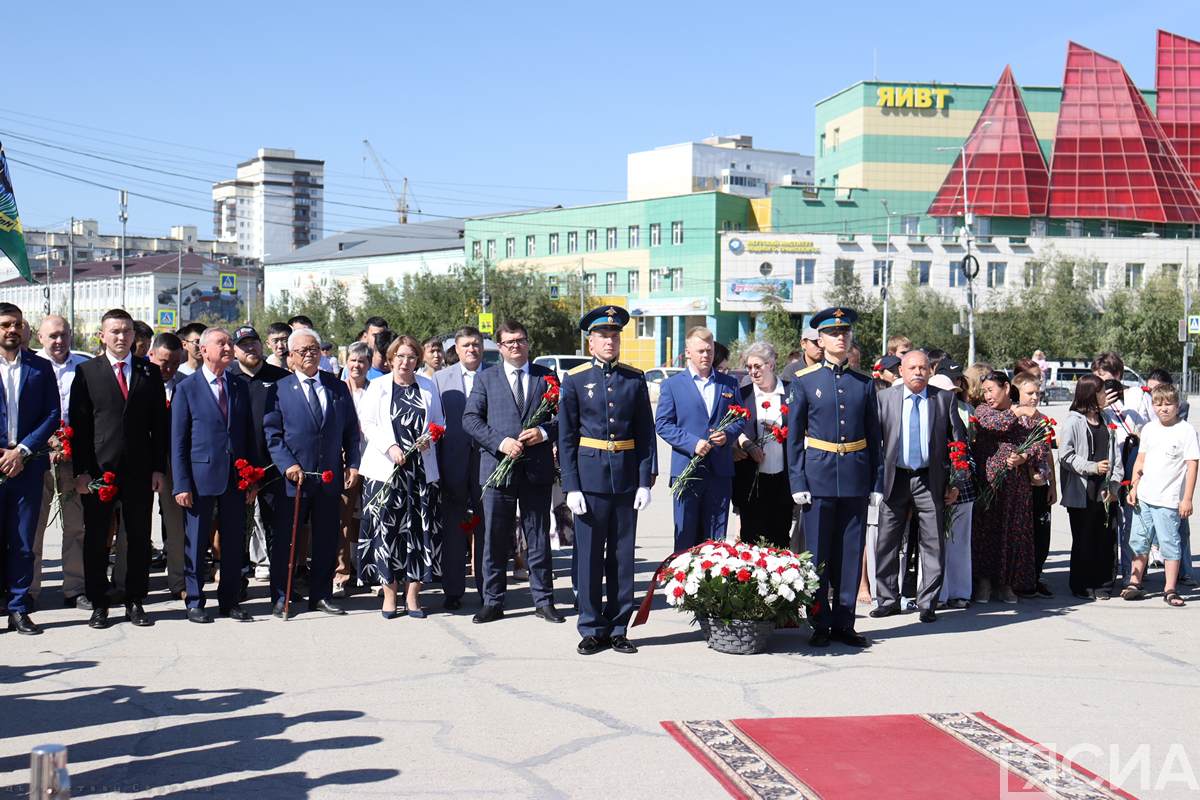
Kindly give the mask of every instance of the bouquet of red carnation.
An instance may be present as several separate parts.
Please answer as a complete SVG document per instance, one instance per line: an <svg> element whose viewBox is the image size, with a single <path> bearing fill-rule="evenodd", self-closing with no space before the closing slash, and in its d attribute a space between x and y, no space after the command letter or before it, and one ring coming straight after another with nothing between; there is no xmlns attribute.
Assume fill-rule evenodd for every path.
<svg viewBox="0 0 1200 800"><path fill-rule="evenodd" d="M546 422L557 412L560 395L560 387L557 378L551 374L544 377L547 387L538 405L524 424L524 429L535 428ZM523 456L516 457L505 455L484 484L484 488L494 488L506 485L513 466Z"/></svg>
<svg viewBox="0 0 1200 800"><path fill-rule="evenodd" d="M465 533L469 534L479 527L482 522L482 517L477 513L472 513L469 518L459 523L460 529Z"/></svg>
<svg viewBox="0 0 1200 800"><path fill-rule="evenodd" d="M396 464L388 480L383 486L363 507L364 514L367 510L378 510L390 499L396 488L396 480L404 466ZM417 451L428 443L435 443L441 439L445 432L444 426L434 423L429 423L427 430L412 443L403 453L403 460L406 464ZM330 482L333 478L330 471L329 476ZM321 479L327 483L324 479L324 473Z"/></svg>
<svg viewBox="0 0 1200 800"><path fill-rule="evenodd" d="M117 477L112 471L105 471L100 478L95 479L88 483L89 490L97 495L100 501L105 503L113 501L118 494Z"/></svg>
<svg viewBox="0 0 1200 800"><path fill-rule="evenodd" d="M680 497L689 485L696 480L695 473L706 456L694 455L671 487L672 496L676 498ZM749 419L749 410L742 406L731 404L726 413L714 431L714 433L723 432L736 421L742 419Z"/></svg>
<svg viewBox="0 0 1200 800"><path fill-rule="evenodd" d="M1053 427L1057 424L1055 420L1040 414L1035 420L1025 440L1015 448L1014 454L1023 455L1039 444L1050 445L1054 439ZM985 509L990 507L1004 481L1012 468L1004 464L990 482L986 483L979 491L977 502Z"/></svg>
<svg viewBox="0 0 1200 800"><path fill-rule="evenodd" d="M256 467L245 459L237 459L234 464L236 470L237 470L239 478L237 486L239 490L247 491L264 478L267 471L275 467L273 463L264 468ZM263 486L268 485L278 479L277 477Z"/></svg>
<svg viewBox="0 0 1200 800"><path fill-rule="evenodd" d="M956 440L948 443L948 453L950 461L950 471L947 477L947 486L953 486L960 480L964 479L969 480L971 476L971 464L968 458L967 444L963 441ZM945 507L944 518L944 536L948 539L952 539L952 524L957 512L957 508L951 504Z"/></svg>
<svg viewBox="0 0 1200 800"><path fill-rule="evenodd" d="M45 446L26 455L22 454L22 465L26 464L38 458L56 453L61 455L63 459L70 459L72 455L71 438L73 434L73 429L60 419L60 425L49 438ZM0 485L4 484L10 477L0 473ZM57 488L57 481L54 482Z"/></svg>

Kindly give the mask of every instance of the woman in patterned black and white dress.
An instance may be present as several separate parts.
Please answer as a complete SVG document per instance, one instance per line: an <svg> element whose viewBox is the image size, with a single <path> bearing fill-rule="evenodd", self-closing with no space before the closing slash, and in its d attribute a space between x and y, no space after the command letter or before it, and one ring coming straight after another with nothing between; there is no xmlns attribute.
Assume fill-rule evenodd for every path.
<svg viewBox="0 0 1200 800"><path fill-rule="evenodd" d="M445 425L439 395L431 380L415 373L422 351L415 338L400 335L388 349L387 356L393 371L370 382L362 401L361 427L367 439L360 472L364 479L362 519L358 542L359 577L363 585L382 585L384 592L382 611L386 619L406 612L410 617L425 618L418 596L423 583L439 580L442 536L439 505L436 444L428 444L407 459L403 455L428 429L430 423ZM396 601L400 581L406 582L406 601L403 608Z"/></svg>

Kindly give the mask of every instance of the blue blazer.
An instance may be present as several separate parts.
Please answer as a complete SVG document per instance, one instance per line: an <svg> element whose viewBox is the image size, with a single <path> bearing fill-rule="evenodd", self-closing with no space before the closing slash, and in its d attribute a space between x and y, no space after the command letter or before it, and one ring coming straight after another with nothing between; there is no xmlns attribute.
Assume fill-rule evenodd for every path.
<svg viewBox="0 0 1200 800"><path fill-rule="evenodd" d="M61 410L56 379L49 361L22 349L19 356L21 363L19 378L19 390L17 432L17 444L23 445L33 453L45 447L49 438L57 428L61 418ZM44 456L26 463L21 475L30 474L41 476L49 466L49 459ZM8 431L7 405L4 401L3 389L0 387L0 431Z"/></svg>
<svg viewBox="0 0 1200 800"><path fill-rule="evenodd" d="M334 473L334 481L326 486L308 475L304 481L305 493L317 491L332 495L340 495L344 484L344 468L358 469L361 456L360 441L361 433L352 398L346 385L331 374L319 371L316 376L324 388L327 402L321 423L315 420L302 387L293 372L270 387L263 427L269 452L280 476L292 465L299 464L305 472L317 473L329 470ZM285 488L287 496L294 497L296 485L284 478L281 482Z"/></svg>
<svg viewBox="0 0 1200 800"><path fill-rule="evenodd" d="M437 447L440 480L444 492L457 499L467 499L469 483L468 473L472 459L472 451L479 448L464 429L464 416L468 399L466 392L461 364L455 364L434 373L432 380L439 393L445 418L445 431ZM487 366L481 362L475 376L476 383Z"/></svg>
<svg viewBox="0 0 1200 800"><path fill-rule="evenodd" d="M230 372L226 371L225 382L229 412L228 426L209 387L201 369L177 383L171 405L171 462L174 493L186 492L202 496L221 496L236 482L233 462L241 458L253 460L255 448L248 385Z"/></svg>
<svg viewBox="0 0 1200 800"><path fill-rule="evenodd" d="M686 369L662 382L655 422L657 433L673 448L670 475L672 480L680 475L694 455L697 443L715 430L731 405L739 405L740 393L737 380L723 373L714 371L716 401L711 415L707 413L703 399L694 384L691 371ZM703 461L709 475L732 478L734 473L733 446L744 427L744 420L737 420L726 429L727 445L715 447Z"/></svg>
<svg viewBox="0 0 1200 800"><path fill-rule="evenodd" d="M485 483L503 457L499 450L500 443L506 438L516 438L525 427L525 422L537 408L547 387L544 378L552 373L548 368L529 363L530 385L524 409L518 409L503 363L495 367L478 373L463 416L463 429L480 447L480 484ZM558 438L558 421L554 417L540 425L548 436L544 442L526 449L523 457L515 465L512 476L523 475L528 482L534 484L552 484L556 477L551 444Z"/></svg>

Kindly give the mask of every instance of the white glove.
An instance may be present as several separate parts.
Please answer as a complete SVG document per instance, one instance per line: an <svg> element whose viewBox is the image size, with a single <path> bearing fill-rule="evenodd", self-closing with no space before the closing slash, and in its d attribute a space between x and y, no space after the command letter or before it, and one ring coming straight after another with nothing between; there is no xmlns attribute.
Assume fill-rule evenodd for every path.
<svg viewBox="0 0 1200 800"><path fill-rule="evenodd" d="M798 505L807 505L811 503L811 492L797 492L792 494L793 501Z"/></svg>
<svg viewBox="0 0 1200 800"><path fill-rule="evenodd" d="M586 501L583 492L573 491L567 493L566 503L569 509L576 515L582 515L587 513Z"/></svg>
<svg viewBox="0 0 1200 800"><path fill-rule="evenodd" d="M640 511L645 509L650 505L651 499L650 489L647 487L639 487L636 491L633 505L634 511Z"/></svg>
<svg viewBox="0 0 1200 800"><path fill-rule="evenodd" d="M869 504L871 508L878 507L882 499L882 493L878 492L871 492L869 496Z"/></svg>

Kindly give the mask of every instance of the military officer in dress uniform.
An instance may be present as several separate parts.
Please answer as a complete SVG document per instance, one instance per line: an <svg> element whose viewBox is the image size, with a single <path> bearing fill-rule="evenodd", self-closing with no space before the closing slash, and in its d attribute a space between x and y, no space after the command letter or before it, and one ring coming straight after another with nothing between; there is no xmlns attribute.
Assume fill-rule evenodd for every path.
<svg viewBox="0 0 1200 800"><path fill-rule="evenodd" d="M828 308L815 314L810 323L818 332L825 359L798 372L791 385L788 440L791 488L794 500L803 510L803 528L806 546L820 570L820 583L810 618L813 629L812 646L827 646L831 639L856 647L868 647L868 640L854 630L856 600L863 554L866 512L881 464L881 430L872 375L847 365L856 311L846 308Z"/></svg>
<svg viewBox="0 0 1200 800"><path fill-rule="evenodd" d="M620 653L636 653L636 648L625 636L634 608L634 546L638 511L649 506L654 464L655 433L647 385L642 371L618 361L621 331L630 319L627 310L617 306L602 306L584 315L579 328L587 333L592 360L569 370L562 383L559 410L559 453L562 487L575 520L580 643L576 651L589 656L609 647Z"/></svg>

